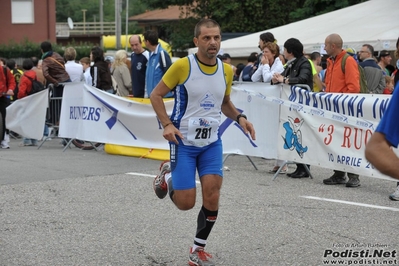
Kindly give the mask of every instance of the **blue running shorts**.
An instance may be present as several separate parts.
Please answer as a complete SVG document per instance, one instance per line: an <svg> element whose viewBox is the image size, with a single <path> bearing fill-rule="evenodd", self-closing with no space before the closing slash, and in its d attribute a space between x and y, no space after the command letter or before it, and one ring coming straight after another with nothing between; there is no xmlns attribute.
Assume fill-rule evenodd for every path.
<svg viewBox="0 0 399 266"><path fill-rule="evenodd" d="M223 158L222 141L220 139L204 147L185 146L178 137L179 142L179 146L174 143L170 143L170 151L172 182L174 190L184 190L191 189L196 187L196 170L198 170L199 177L209 174L215 174L223 177Z"/></svg>

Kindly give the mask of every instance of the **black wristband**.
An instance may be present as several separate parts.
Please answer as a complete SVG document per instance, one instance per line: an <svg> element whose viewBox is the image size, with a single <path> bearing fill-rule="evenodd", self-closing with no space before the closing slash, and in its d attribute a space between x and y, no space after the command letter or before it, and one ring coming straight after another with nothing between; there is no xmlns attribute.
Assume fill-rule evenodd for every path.
<svg viewBox="0 0 399 266"><path fill-rule="evenodd" d="M239 123L239 119L242 117L246 119L247 119L247 116L241 113L238 115L237 114L236 121L238 123Z"/></svg>

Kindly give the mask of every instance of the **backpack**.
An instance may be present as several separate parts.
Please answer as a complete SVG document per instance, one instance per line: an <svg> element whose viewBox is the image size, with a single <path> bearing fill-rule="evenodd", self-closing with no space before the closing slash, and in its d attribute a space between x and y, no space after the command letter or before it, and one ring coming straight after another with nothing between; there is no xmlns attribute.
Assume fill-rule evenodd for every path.
<svg viewBox="0 0 399 266"><path fill-rule="evenodd" d="M15 69L13 69L10 71L13 75L15 79L15 80L17 87L20 81L20 79L22 75L18 70L14 68Z"/></svg>
<svg viewBox="0 0 399 266"><path fill-rule="evenodd" d="M369 91L367 85L367 80L366 80L364 71L363 67L358 64L357 63L359 74L359 79L360 89L360 93L369 93ZM351 55L349 55L346 53L343 58L341 62L341 68L343 73L345 74L345 69L346 59Z"/></svg>
<svg viewBox="0 0 399 266"><path fill-rule="evenodd" d="M41 91L45 90L45 89L44 85L35 78L36 79L33 79L25 75L30 81L31 79L32 85L31 89L28 93L28 95L31 95Z"/></svg>

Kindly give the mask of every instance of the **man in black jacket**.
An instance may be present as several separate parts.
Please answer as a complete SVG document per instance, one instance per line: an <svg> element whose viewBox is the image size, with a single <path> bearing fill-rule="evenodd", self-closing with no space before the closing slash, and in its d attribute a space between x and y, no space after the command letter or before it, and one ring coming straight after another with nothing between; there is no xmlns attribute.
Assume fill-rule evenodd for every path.
<svg viewBox="0 0 399 266"><path fill-rule="evenodd" d="M312 92L313 86L313 78L311 65L308 59L304 56L303 51L303 47L302 43L298 40L294 38L289 38L284 44L284 56L287 61L284 71L280 74L275 73L272 79L272 84L284 83L291 85L303 84L309 86L308 90ZM286 174L293 178L298 178L309 177L309 174L307 173L303 164L296 164L297 168L294 172Z"/></svg>

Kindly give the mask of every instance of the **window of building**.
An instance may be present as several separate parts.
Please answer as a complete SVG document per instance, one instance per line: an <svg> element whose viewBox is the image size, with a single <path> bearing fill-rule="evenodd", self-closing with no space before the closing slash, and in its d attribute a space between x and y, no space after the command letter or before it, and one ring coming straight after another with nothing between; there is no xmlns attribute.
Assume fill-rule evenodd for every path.
<svg viewBox="0 0 399 266"><path fill-rule="evenodd" d="M11 0L11 11L12 23L15 24L27 24L34 23L34 0Z"/></svg>

